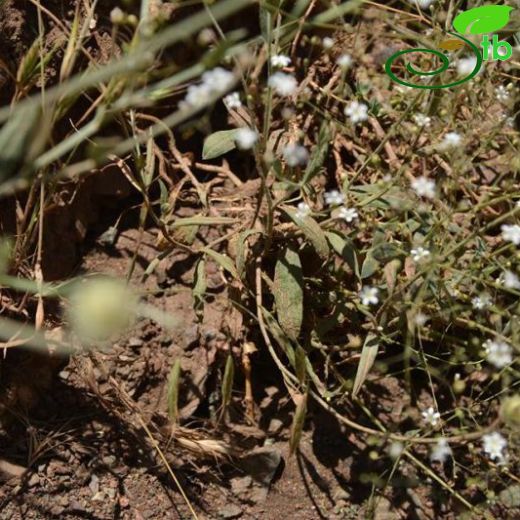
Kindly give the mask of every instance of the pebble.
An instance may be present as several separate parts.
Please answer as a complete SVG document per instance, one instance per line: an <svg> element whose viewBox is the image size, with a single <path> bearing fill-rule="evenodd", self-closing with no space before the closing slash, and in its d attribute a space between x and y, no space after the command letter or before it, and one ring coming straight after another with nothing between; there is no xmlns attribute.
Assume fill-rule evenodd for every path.
<svg viewBox="0 0 520 520"><path fill-rule="evenodd" d="M38 474L34 473L30 478L27 484L29 488L36 486L40 483L40 479L38 475Z"/></svg>
<svg viewBox="0 0 520 520"><path fill-rule="evenodd" d="M220 509L218 513L220 517L227 519L232 519L241 517L243 513L241 508L239 506L235 505L229 505L225 507L221 509Z"/></svg>

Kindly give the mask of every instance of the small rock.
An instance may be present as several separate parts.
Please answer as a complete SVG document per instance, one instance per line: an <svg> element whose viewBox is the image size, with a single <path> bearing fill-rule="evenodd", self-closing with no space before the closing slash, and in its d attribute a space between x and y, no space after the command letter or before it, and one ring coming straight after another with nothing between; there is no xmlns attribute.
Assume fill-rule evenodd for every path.
<svg viewBox="0 0 520 520"><path fill-rule="evenodd" d="M338 488L334 494L333 498L335 502L349 501L350 496L348 492L342 488Z"/></svg>
<svg viewBox="0 0 520 520"><path fill-rule="evenodd" d="M29 488L39 485L40 481L38 474L34 473L36 474L31 475L31 476L27 484Z"/></svg>
<svg viewBox="0 0 520 520"><path fill-rule="evenodd" d="M99 491L99 479L94 473L91 477L91 479L89 485L88 485L93 495L96 495Z"/></svg>
<svg viewBox="0 0 520 520"><path fill-rule="evenodd" d="M96 492L92 498L92 501L102 502L105 501L105 493L101 491Z"/></svg>
<svg viewBox="0 0 520 520"><path fill-rule="evenodd" d="M268 428L268 433L272 435L278 434L283 428L283 423L280 419L273 418L270 422Z"/></svg>
<svg viewBox="0 0 520 520"><path fill-rule="evenodd" d="M243 495L248 489L252 483L252 477L248 475L246 476L233 478L231 481L231 487L233 492L237 495Z"/></svg>
<svg viewBox="0 0 520 520"><path fill-rule="evenodd" d="M227 519L232 519L241 517L243 513L241 508L239 506L231 504L221 509L220 509L218 513L220 517Z"/></svg>
<svg viewBox="0 0 520 520"><path fill-rule="evenodd" d="M106 465L110 467L113 466L116 460L115 456L111 455L107 455L107 456L102 457L102 462Z"/></svg>
<svg viewBox="0 0 520 520"><path fill-rule="evenodd" d="M136 337L131 337L128 341L128 345L133 348L141 347L143 345L143 341L140 338Z"/></svg>
<svg viewBox="0 0 520 520"><path fill-rule="evenodd" d="M80 502L75 499L73 499L70 501L70 505L69 507L71 511L81 513L85 512L85 508Z"/></svg>

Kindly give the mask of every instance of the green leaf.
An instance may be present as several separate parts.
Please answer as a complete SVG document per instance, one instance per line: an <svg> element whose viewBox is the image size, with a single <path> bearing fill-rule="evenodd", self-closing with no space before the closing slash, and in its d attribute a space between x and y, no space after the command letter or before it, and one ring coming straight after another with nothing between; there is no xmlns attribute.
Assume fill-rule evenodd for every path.
<svg viewBox="0 0 520 520"><path fill-rule="evenodd" d="M266 309L262 307L265 321L268 329L278 344L284 351L290 364L294 367L296 365L294 348L284 332L278 323L270 313Z"/></svg>
<svg viewBox="0 0 520 520"><path fill-rule="evenodd" d="M210 135L205 139L203 147L203 159L206 160L213 159L222 155L236 148L236 143L235 139L238 129L233 129L231 130L218 131Z"/></svg>
<svg viewBox="0 0 520 520"><path fill-rule="evenodd" d="M398 246L392 243L387 242L383 242L372 248L371 254L375 260L380 262L385 263L401 255L401 251Z"/></svg>
<svg viewBox="0 0 520 520"><path fill-rule="evenodd" d="M326 237L323 231L317 222L313 218L309 216L302 218L297 217L295 208L283 208L293 221L303 232L312 244L318 255L325 260L329 257L330 251Z"/></svg>
<svg viewBox="0 0 520 520"><path fill-rule="evenodd" d="M242 232L238 235L237 240L236 264L238 273L241 278L243 277L245 269L247 253L247 238L253 234L261 232L254 229L250 229Z"/></svg>
<svg viewBox="0 0 520 520"><path fill-rule="evenodd" d="M232 276L238 280L240 279L239 275L233 262L228 256L219 253L209 248L204 248L202 251L212 258L225 270L229 272Z"/></svg>
<svg viewBox="0 0 520 520"><path fill-rule="evenodd" d="M289 443L291 456L295 452L298 447L300 441L305 419L306 415L307 405L307 393L302 395L300 400L296 408L291 427Z"/></svg>
<svg viewBox="0 0 520 520"><path fill-rule="evenodd" d="M168 225L169 228L175 228L187 226L215 225L219 225L232 224L237 222L237 220L232 218L226 217L216 217L194 216L196 217L178 218L172 223Z"/></svg>
<svg viewBox="0 0 520 520"><path fill-rule="evenodd" d="M193 289L194 305L194 309L197 316L201 321L203 316L204 296L207 288L205 267L206 265L204 258L200 258L195 268L194 285Z"/></svg>
<svg viewBox="0 0 520 520"><path fill-rule="evenodd" d="M330 125L328 121L324 121L321 126L319 131L317 147L315 149L304 173L302 184L305 184L311 180L318 172L322 166L327 156L327 154L331 140L331 136Z"/></svg>
<svg viewBox="0 0 520 520"><path fill-rule="evenodd" d="M378 352L379 346L376 336L371 333L369 333L366 338L365 342L363 346L359 363L352 391L352 396L356 397L368 374L373 365Z"/></svg>
<svg viewBox="0 0 520 520"><path fill-rule="evenodd" d="M513 9L512 7L503 5L484 5L463 12L456 16L453 22L454 27L460 34L478 34L496 32L506 26L510 19L510 13Z"/></svg>
<svg viewBox="0 0 520 520"><path fill-rule="evenodd" d="M176 422L178 419L178 406L179 386L181 370L181 363L180 359L176 359L172 367L168 380L167 403L168 401L168 413L169 417L172 422Z"/></svg>
<svg viewBox="0 0 520 520"><path fill-rule="evenodd" d="M41 123L41 112L36 107L24 106L14 110L12 116L0 130L0 181L4 181L16 174L26 161L34 140L37 129Z"/></svg>
<svg viewBox="0 0 520 520"><path fill-rule="evenodd" d="M350 0L343 3L334 6L320 13L320 14L313 18L312 23L315 24L325 24L332 21L336 20L353 11L362 4L364 0Z"/></svg>
<svg viewBox="0 0 520 520"><path fill-rule="evenodd" d="M357 252L355 247L350 239L339 234L338 232L333 231L324 233L335 252L345 260L356 276L359 280L361 278L357 256Z"/></svg>
<svg viewBox="0 0 520 520"><path fill-rule="evenodd" d="M363 263L361 273L361 279L365 279L371 276L376 272L380 265L378 261L374 257L371 249L367 254Z"/></svg>
<svg viewBox="0 0 520 520"><path fill-rule="evenodd" d="M299 382L303 385L306 379L306 358L307 356L305 351L302 347L298 345L295 351L295 372Z"/></svg>
<svg viewBox="0 0 520 520"><path fill-rule="evenodd" d="M291 340L296 340L299 336L303 319L303 275L301 261L296 250L289 245L281 254L275 266L275 272L273 290L277 311L278 320L283 330Z"/></svg>

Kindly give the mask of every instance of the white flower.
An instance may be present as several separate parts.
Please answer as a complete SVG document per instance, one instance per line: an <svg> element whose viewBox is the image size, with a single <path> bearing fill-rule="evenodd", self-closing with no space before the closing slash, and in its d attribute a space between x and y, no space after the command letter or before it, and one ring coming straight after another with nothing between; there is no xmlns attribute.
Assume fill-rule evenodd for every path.
<svg viewBox="0 0 520 520"><path fill-rule="evenodd" d="M489 340L489 339L484 342L483 346L485 349L487 357L487 361L493 365L498 368L502 368L511 363L512 361L512 349L510 345L505 342L498 340Z"/></svg>
<svg viewBox="0 0 520 520"><path fill-rule="evenodd" d="M444 438L440 438L437 443L432 449L430 454L430 458L431 462L436 461L444 463L447 459L449 457L452 455L452 451L448 443Z"/></svg>
<svg viewBox="0 0 520 520"><path fill-rule="evenodd" d="M379 289L375 287L364 286L360 292L360 297L363 305L376 305L379 301L378 295Z"/></svg>
<svg viewBox="0 0 520 520"><path fill-rule="evenodd" d="M334 45L334 39L333 39L329 37L325 37L322 41L323 47L326 49L331 49Z"/></svg>
<svg viewBox="0 0 520 520"><path fill-rule="evenodd" d="M234 74L227 70L220 67L216 67L216 68L205 72L202 76L202 80L204 84L216 93L220 92L224 92L230 88L234 84L235 80Z"/></svg>
<svg viewBox="0 0 520 520"><path fill-rule="evenodd" d="M286 162L288 166L293 167L300 165L305 165L308 160L309 154L307 150L304 146L294 143L286 145L283 151L283 157Z"/></svg>
<svg viewBox="0 0 520 520"><path fill-rule="evenodd" d="M420 246L416 248L411 250L411 252L412 258L414 262L419 262L424 259L430 256L430 251Z"/></svg>
<svg viewBox="0 0 520 520"><path fill-rule="evenodd" d="M354 101L344 108L344 114L350 118L351 122L355 124L359 122L366 121L368 118L368 107L366 104Z"/></svg>
<svg viewBox="0 0 520 520"><path fill-rule="evenodd" d="M337 65L341 68L343 69L347 69L351 66L353 61L351 56L348 54L341 54L336 61Z"/></svg>
<svg viewBox="0 0 520 520"><path fill-rule="evenodd" d="M358 218L358 213L356 209L353 208L341 207L338 213L338 217L344 219L345 221L349 223L353 221L354 219Z"/></svg>
<svg viewBox="0 0 520 520"><path fill-rule="evenodd" d="M462 141L462 136L459 134L455 132L449 132L444 136L443 140L440 145L441 148L446 149L450 148L454 148L460 145Z"/></svg>
<svg viewBox="0 0 520 520"><path fill-rule="evenodd" d="M258 133L254 130L247 127L243 127L238 129L235 135L235 140L238 148L244 150L251 149L258 140Z"/></svg>
<svg viewBox="0 0 520 520"><path fill-rule="evenodd" d="M431 118L430 117L420 113L414 115L414 120L417 125L421 127L429 127L431 122Z"/></svg>
<svg viewBox="0 0 520 520"><path fill-rule="evenodd" d="M241 107L242 105L240 98L240 94L237 92L233 92L224 97L223 101L227 108L230 109L237 109Z"/></svg>
<svg viewBox="0 0 520 520"><path fill-rule="evenodd" d="M503 452L507 445L507 441L504 436L497 432L493 432L488 434L487 434L482 437L483 444L483 448L486 454L493 460L497 460L500 462L505 462L505 456Z"/></svg>
<svg viewBox="0 0 520 520"><path fill-rule="evenodd" d="M118 7L116 7L110 11L110 19L113 24L119 24L123 23L125 18L125 13Z"/></svg>
<svg viewBox="0 0 520 520"><path fill-rule="evenodd" d="M281 68L289 66L291 62L291 58L287 56L282 54L277 54L279 55L273 55L270 60L272 66L274 67Z"/></svg>
<svg viewBox="0 0 520 520"><path fill-rule="evenodd" d="M201 107L205 105L212 94L211 88L204 83L199 85L192 85L188 87L186 96L182 104L185 108L194 107Z"/></svg>
<svg viewBox="0 0 520 520"><path fill-rule="evenodd" d="M197 37L197 43L202 46L207 46L215 42L217 38L216 34L214 30L210 28L203 28Z"/></svg>
<svg viewBox="0 0 520 520"><path fill-rule="evenodd" d="M421 176L416 178L411 182L411 186L418 196L424 197L432 199L435 197L435 183L433 180L429 179L424 176Z"/></svg>
<svg viewBox="0 0 520 520"><path fill-rule="evenodd" d="M404 450L404 445L400 442L393 442L389 445L388 450L388 455L394 460L400 457Z"/></svg>
<svg viewBox="0 0 520 520"><path fill-rule="evenodd" d="M339 205L343 204L345 199L345 195L337 190L332 190L330 191L325 193L324 197L326 205Z"/></svg>
<svg viewBox="0 0 520 520"><path fill-rule="evenodd" d="M232 86L235 80L233 73L218 66L217 68L207 71L202 76L202 83L196 85L192 85L188 87L186 96L183 102L181 102L181 107L187 108L196 107L194 108L205 106L211 98L218 94L222 94Z"/></svg>
<svg viewBox="0 0 520 520"><path fill-rule="evenodd" d="M472 73L475 68L477 64L477 58L474 56L470 56L472 57L458 59L456 63L457 70L458 76L466 76Z"/></svg>
<svg viewBox="0 0 520 520"><path fill-rule="evenodd" d="M440 413L435 411L433 407L429 407L428 409L422 412L422 416L424 421L432 426L436 426L439 421L440 417Z"/></svg>
<svg viewBox="0 0 520 520"><path fill-rule="evenodd" d="M428 316L420 312L416 314L414 318L414 323L417 325L415 326L421 327L425 325L429 318Z"/></svg>
<svg viewBox="0 0 520 520"><path fill-rule="evenodd" d="M509 93L506 88L502 85L499 85L495 90L495 94L498 101L505 102L509 100Z"/></svg>
<svg viewBox="0 0 520 520"><path fill-rule="evenodd" d="M487 294L482 294L482 295L474 297L471 301L473 308L477 310L481 310L486 308L492 305L492 301L491 297Z"/></svg>
<svg viewBox="0 0 520 520"><path fill-rule="evenodd" d="M308 204L304 202L300 202L297 207L296 217L300 219L304 219L306 217L310 214L311 210Z"/></svg>
<svg viewBox="0 0 520 520"><path fill-rule="evenodd" d="M296 79L292 75L281 72L277 72L269 78L268 85L276 91L279 95L284 96L289 96L295 93L298 85Z"/></svg>
<svg viewBox="0 0 520 520"><path fill-rule="evenodd" d="M506 270L501 278L503 278L503 283L506 288L513 289L520 289L520 280L516 274L511 271L507 270Z"/></svg>
<svg viewBox="0 0 520 520"><path fill-rule="evenodd" d="M412 5L417 6L417 5L422 9L429 9L434 2L436 0L408 0L408 2Z"/></svg>
<svg viewBox="0 0 520 520"><path fill-rule="evenodd" d="M515 245L520 245L520 226L515 224L515 225L501 225L502 234L502 238L507 241L511 242Z"/></svg>

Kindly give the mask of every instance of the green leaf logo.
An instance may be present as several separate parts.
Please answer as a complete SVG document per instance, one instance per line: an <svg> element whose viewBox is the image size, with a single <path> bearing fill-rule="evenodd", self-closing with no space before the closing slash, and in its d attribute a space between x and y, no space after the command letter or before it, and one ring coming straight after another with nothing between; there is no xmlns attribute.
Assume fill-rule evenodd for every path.
<svg viewBox="0 0 520 520"><path fill-rule="evenodd" d="M465 11L460 14L454 19L453 24L454 28L461 34L478 34L494 32L506 26L510 18L510 13L514 8L509 6L497 5L486 5Z"/></svg>

